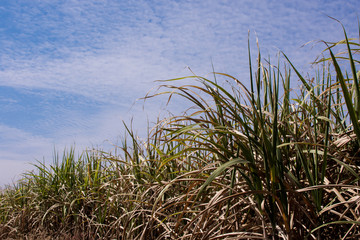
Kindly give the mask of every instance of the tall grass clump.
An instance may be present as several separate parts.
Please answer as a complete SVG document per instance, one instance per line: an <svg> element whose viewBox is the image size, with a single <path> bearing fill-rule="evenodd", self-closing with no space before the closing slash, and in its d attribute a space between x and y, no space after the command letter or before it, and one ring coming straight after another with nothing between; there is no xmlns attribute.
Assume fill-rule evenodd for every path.
<svg viewBox="0 0 360 240"><path fill-rule="evenodd" d="M303 75L283 52L274 65L269 60L263 61L258 47L257 59L253 59L249 42L249 78L244 81L223 73L214 73L214 79L195 76L162 81L160 90L156 94L146 95L146 99L160 95L167 95L170 101L176 95L194 106L181 115L159 120L149 132L147 139L142 140L135 135L131 128L125 125L127 133L122 143L113 154L97 151L87 152L76 158L73 150L64 153L62 161L56 156L53 164L48 167L39 162L37 172L27 173L23 180L1 193L0 238L43 235L50 238L123 239L356 239L360 237L359 187L360 143L360 130L359 49L359 38L348 38L344 28L344 40L335 43L324 42L325 50L316 62L318 70L311 74ZM298 78L302 84L297 89L291 86ZM183 80L192 79L193 84L182 85Z"/></svg>

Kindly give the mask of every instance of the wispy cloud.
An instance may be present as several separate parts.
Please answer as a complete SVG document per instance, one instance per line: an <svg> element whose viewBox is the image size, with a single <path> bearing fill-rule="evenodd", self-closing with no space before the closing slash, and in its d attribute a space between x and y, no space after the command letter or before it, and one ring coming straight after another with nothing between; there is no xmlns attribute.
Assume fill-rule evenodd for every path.
<svg viewBox="0 0 360 240"><path fill-rule="evenodd" d="M135 99L144 96L151 87L155 86L154 80L184 76L192 74L184 67L189 66L196 74L205 75L212 71L211 66L212 60L216 71L232 74L246 83L248 77L247 48L248 30L256 31L264 56L272 56L281 49L300 67L304 69L320 51L299 47L304 43L316 39L337 40L342 39L342 32L337 23L326 16L332 16L342 21L350 33L356 31L357 1L216 1L79 1L75 0L67 1L30 1L1 1L0 6L0 85L14 90L17 95L1 97L0 104L3 108L0 122L2 130L0 164L8 165L9 161L32 160L52 152L52 145L63 146L75 143L79 146L102 143L104 139L113 139L122 133L121 120L129 121L133 114L139 128L146 129L146 116L155 117L158 113L158 102L148 102L147 112L143 113L140 103L131 108ZM250 44L255 48L254 33ZM324 47L319 45L315 49L319 50ZM15 116L28 116L20 119Z"/></svg>

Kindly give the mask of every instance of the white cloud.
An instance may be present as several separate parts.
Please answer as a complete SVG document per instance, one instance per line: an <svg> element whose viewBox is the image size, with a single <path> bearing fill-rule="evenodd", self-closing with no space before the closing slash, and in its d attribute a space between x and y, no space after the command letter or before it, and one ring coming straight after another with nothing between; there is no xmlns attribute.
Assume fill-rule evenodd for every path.
<svg viewBox="0 0 360 240"><path fill-rule="evenodd" d="M2 124L0 126L0 166L0 186L10 183L11 181L19 178L23 172L34 169L31 164L45 160L48 165L53 161L53 154L55 150L62 154L64 148L75 147L78 152L94 147L99 147L103 150L109 152L113 150L113 144L117 145L125 132L123 125L123 121L130 126L132 117L133 127L134 131L139 133L143 137L147 137L143 133L147 128L146 124L147 118L151 119L155 119L160 112L158 110L159 104L155 103L156 107L150 102L146 105L155 111L148 113L141 111L142 102L139 102L137 107L132 110L128 109L115 109L107 107L99 108L97 113L89 115L81 115L75 111L68 111L67 115L63 115L57 120L50 116L49 119L44 119L41 123L45 128L50 127L47 131L46 137L26 130L7 126Z"/></svg>
<svg viewBox="0 0 360 240"><path fill-rule="evenodd" d="M0 159L2 167L0 169L0 191L3 186L10 185L11 187L13 183L15 183L22 178L24 173L35 169L33 165L29 163L31 162L29 161L19 161L18 159L14 160Z"/></svg>
<svg viewBox="0 0 360 240"><path fill-rule="evenodd" d="M24 171L32 169L30 163L34 163L35 159L40 160L42 156L36 156L41 152L44 154L48 154L53 148L48 139L38 136L34 136L22 130L14 128L9 127L4 125L0 125L0 162L1 166L0 171L0 185L10 184L12 180L20 179L19 178Z"/></svg>
<svg viewBox="0 0 360 240"><path fill-rule="evenodd" d="M340 19L351 33L357 33L356 25L357 1L215 1L122 1L38 1L13 1L8 4L0 3L0 15L5 16L0 23L0 85L41 91L45 98L57 91L66 95L86 97L84 105L74 104L60 107L59 111L48 111L49 115L38 121L39 131L0 125L1 136L0 159L1 164L10 168L18 166L15 162L10 166L10 161L32 160L52 152L53 146L68 146L74 142L79 147L99 144L106 139L112 140L122 133L122 120L129 122L134 115L135 128L145 129L147 113L151 121L159 113L157 100L147 105L147 112L143 113L139 103L129 111L134 100L143 96L154 86L154 80L186 76L191 74L184 66L189 66L197 75L207 75L211 70L211 58L216 71L229 73L246 83L248 78L247 47L248 30L256 31L264 57L275 54L279 50L283 50L302 70L313 60L323 46L318 45L315 50L308 47L300 49L301 45L311 40L323 39L332 41L342 39L342 31L338 23L328 18L325 14ZM90 107L94 102L103 104L94 108L96 113L79 109L86 105ZM252 33L251 42L253 53L256 53L256 42ZM7 99L0 98L0 104L10 103ZM41 133L45 128L49 128L45 135Z"/></svg>
<svg viewBox="0 0 360 240"><path fill-rule="evenodd" d="M29 49L23 54L3 57L3 69L0 73L0 84L55 89L78 93L96 98L105 98L109 101L115 94L122 94L124 89L136 96L149 88L149 83L156 79L174 76L185 66L191 66L199 75L211 71L210 58L214 61L216 69L236 74L238 70L247 70L247 31L251 29L257 31L264 54L268 51L272 54L280 49L294 57L294 62L303 66L309 62L309 55L314 58L313 52L303 50L296 51L300 46L308 41L318 39L338 39L342 37L342 32L337 23L327 18L324 14L338 14L329 10L343 5L343 2L329 3L316 1L311 4L297 1L230 1L226 2L218 1L202 2L204 1L180 2L165 1L161 4L149 3L145 1L116 3L109 1L92 2L72 1L62 4L48 2L25 8L18 17L18 24L25 32L25 36L32 36L38 32L39 40L19 43L21 49ZM339 18L349 24L347 19L340 15ZM43 49L49 48L48 52Z"/></svg>

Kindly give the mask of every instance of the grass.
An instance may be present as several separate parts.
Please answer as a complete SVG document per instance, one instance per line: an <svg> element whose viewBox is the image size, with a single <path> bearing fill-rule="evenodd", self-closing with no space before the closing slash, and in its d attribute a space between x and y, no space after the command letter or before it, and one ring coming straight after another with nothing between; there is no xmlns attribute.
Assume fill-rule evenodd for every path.
<svg viewBox="0 0 360 240"><path fill-rule="evenodd" d="M312 78L303 77L285 54L273 65L268 61L262 61L260 50L256 61L253 61L249 42L249 54L250 90L238 79L223 73L214 73L214 80L194 76L163 81L158 92L145 98L167 95L170 100L175 94L194 106L182 115L159 120L149 132L146 140L140 140L129 126L122 142L114 154L99 151L85 151L81 156L75 156L74 149L64 151L62 159L56 155L52 165L37 164L37 171L25 173L23 179L0 194L0 239L10 238L93 239L338 239L358 239L360 235L359 187L360 143L360 101L358 64L359 38L349 39L344 28L344 40L334 43L325 42L323 57L317 61L318 69ZM302 84L294 91L290 84L299 78ZM182 80L193 79L193 85L181 85ZM345 51L335 54L334 50L344 47Z"/></svg>

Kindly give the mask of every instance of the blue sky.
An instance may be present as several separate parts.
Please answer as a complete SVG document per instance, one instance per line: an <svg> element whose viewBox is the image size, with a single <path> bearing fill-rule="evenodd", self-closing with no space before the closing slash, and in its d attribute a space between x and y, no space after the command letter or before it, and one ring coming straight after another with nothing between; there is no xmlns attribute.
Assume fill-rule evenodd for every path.
<svg viewBox="0 0 360 240"><path fill-rule="evenodd" d="M133 118L135 128L142 134L147 126L147 117L151 122L165 109L160 99L147 101L144 112L142 102L135 102L158 84L153 81L191 75L188 66L198 75L208 76L212 69L212 62L216 71L228 73L246 83L248 79L247 44L248 31L250 30L253 49L256 50L255 31L259 40L263 55L274 58L279 50L284 51L301 70L312 72L310 64L325 46L320 44L301 47L305 43L314 40L336 41L343 38L342 31L338 23L327 17L331 16L341 21L350 35L356 37L358 32L357 17L359 13L357 0L322 0L301 1L293 0L284 1L262 0L223 0L193 1L177 0L150 1L62 0L1 0L0 6L0 185L11 183L24 171L32 168L31 163L44 159L50 162L54 147L60 151L75 144L78 149L95 146L111 149L109 142L116 142L123 133L122 120L129 122ZM175 104L173 108L177 111L181 108Z"/></svg>

